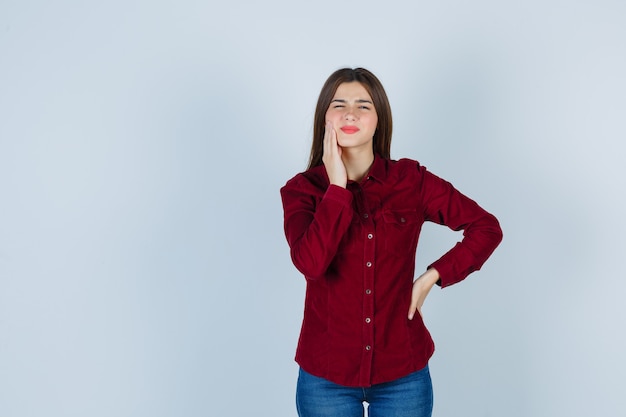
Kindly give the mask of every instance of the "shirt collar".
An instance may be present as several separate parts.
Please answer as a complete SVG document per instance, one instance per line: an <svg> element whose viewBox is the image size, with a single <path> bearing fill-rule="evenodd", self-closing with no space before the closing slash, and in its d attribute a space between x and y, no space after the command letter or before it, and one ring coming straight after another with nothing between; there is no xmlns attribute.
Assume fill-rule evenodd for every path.
<svg viewBox="0 0 626 417"><path fill-rule="evenodd" d="M371 179L375 180L382 183L386 179L387 175L386 165L385 160L377 154L374 155L374 160L367 175Z"/></svg>
<svg viewBox="0 0 626 417"><path fill-rule="evenodd" d="M376 181L380 183L384 183L387 178L388 174L387 169L387 160L375 153L374 156L374 160L365 178L368 178ZM321 164L311 169L313 170L307 172L310 172L314 175L323 178L328 184L329 180L325 167ZM348 181L349 183L352 181Z"/></svg>

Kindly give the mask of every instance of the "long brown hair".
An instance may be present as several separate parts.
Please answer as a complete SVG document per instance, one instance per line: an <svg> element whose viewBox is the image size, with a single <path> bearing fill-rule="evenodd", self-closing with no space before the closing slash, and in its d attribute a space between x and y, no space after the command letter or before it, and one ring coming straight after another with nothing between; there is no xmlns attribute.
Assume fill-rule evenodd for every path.
<svg viewBox="0 0 626 417"><path fill-rule="evenodd" d="M336 71L327 79L321 91L317 102L314 120L314 130L308 169L322 164L323 148L323 142L325 130L325 115L338 88L342 83L358 82L366 89L373 101L374 107L377 113L378 121L376 130L373 137L373 152L384 158L390 158L390 149L392 133L392 117L390 105L385 91L381 83L373 73L363 68L344 68Z"/></svg>

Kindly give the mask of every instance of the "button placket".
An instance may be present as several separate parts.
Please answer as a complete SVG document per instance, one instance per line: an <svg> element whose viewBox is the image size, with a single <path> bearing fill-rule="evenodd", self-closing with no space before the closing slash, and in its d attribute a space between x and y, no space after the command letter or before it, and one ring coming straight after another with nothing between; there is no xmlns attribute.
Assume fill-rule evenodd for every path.
<svg viewBox="0 0 626 417"><path fill-rule="evenodd" d="M364 263L363 278L364 288L362 317L363 329L363 334L362 345L366 354L362 357L361 368L363 372L363 377L369 379L369 375L371 371L374 346L374 327L373 323L374 311L374 303L373 292L375 276L375 250L376 246L374 217L365 209L362 213L364 232L363 236L364 242Z"/></svg>
<svg viewBox="0 0 626 417"><path fill-rule="evenodd" d="M367 190L360 187L355 188L353 194L355 198L354 203L355 214L360 218L361 233L359 237L362 241L363 246L361 271L362 275L362 292L359 297L362 299L362 315L361 319L362 333L361 345L363 350L360 366L360 379L364 384L368 384L371 378L373 354L375 345L374 338L374 284L376 269L376 244L375 213L369 209L380 206L374 201L369 201Z"/></svg>

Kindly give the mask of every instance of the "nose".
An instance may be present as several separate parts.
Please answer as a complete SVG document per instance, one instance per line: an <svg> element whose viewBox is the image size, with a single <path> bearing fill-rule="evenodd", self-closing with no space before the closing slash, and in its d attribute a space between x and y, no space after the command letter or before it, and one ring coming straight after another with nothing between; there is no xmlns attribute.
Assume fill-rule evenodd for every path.
<svg viewBox="0 0 626 417"><path fill-rule="evenodd" d="M351 121L357 120L358 118L353 108L347 108L344 116L346 120Z"/></svg>

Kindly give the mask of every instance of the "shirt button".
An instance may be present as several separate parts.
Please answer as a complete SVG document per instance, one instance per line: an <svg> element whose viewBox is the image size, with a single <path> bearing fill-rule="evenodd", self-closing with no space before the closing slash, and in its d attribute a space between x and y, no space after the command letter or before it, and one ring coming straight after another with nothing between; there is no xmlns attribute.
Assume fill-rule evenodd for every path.
<svg viewBox="0 0 626 417"><path fill-rule="evenodd" d="M372 235L371 233L367 235L368 239L372 239L373 237L373 233Z"/></svg>
<svg viewBox="0 0 626 417"><path fill-rule="evenodd" d="M369 324L371 321L371 317L370 319L369 317L365 319L365 322Z"/></svg>
<svg viewBox="0 0 626 417"><path fill-rule="evenodd" d="M365 293L368 295L370 295L372 293L371 289L366 289Z"/></svg>
<svg viewBox="0 0 626 417"><path fill-rule="evenodd" d="M367 219L369 216L367 213L364 213L363 216L363 218Z"/></svg>
<svg viewBox="0 0 626 417"><path fill-rule="evenodd" d="M371 262L367 262L366 265L368 268L372 266L372 263Z"/></svg>
<svg viewBox="0 0 626 417"><path fill-rule="evenodd" d="M372 350L371 349L371 347L372 346L369 345L365 346L365 349L368 351Z"/></svg>
<svg viewBox="0 0 626 417"><path fill-rule="evenodd" d="M405 223L406 221L407 220L403 217L400 218L401 223Z"/></svg>

